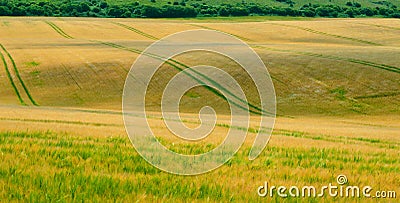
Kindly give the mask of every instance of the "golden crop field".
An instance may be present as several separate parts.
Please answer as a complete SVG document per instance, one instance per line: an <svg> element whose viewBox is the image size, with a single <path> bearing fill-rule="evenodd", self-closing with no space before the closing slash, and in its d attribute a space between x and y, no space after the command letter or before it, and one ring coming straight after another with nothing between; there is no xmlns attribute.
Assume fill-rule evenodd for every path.
<svg viewBox="0 0 400 203"><path fill-rule="evenodd" d="M244 21L231 19L219 20L113 19L0 17L0 201L67 202L75 201L164 202L309 202L373 202L378 201L397 202L400 194L400 21L393 19L333 19L293 20L249 18ZM135 150L125 130L122 112L122 97L125 80L132 65L145 48L159 39L175 33L194 29L208 29L228 33L246 42L261 58L267 67L275 87L277 103L277 116L270 142L259 157L252 161L247 158L254 139L258 118L253 114L244 144L236 155L220 168L202 175L190 176L171 175L148 164ZM149 88L146 100L150 103L146 107L156 116L148 117L160 141L169 149L185 154L204 153L221 143L230 127L228 109L223 100L202 87L190 90L181 100L185 125L194 128L199 125L198 110L205 105L213 106L218 114L217 124L211 136L195 144L172 137L159 114L162 89L168 79L180 72L166 64L157 71L159 78ZM347 175L349 185L362 187L368 185L375 191L396 191L397 198L317 197L259 197L257 189L267 181L270 185L290 187L311 185L320 188L330 183L336 184L337 175ZM255 90L249 82L249 78L237 69L237 64L223 57L208 53L194 52L173 57L189 67L206 63L220 68L235 76L251 102L258 103Z"/></svg>

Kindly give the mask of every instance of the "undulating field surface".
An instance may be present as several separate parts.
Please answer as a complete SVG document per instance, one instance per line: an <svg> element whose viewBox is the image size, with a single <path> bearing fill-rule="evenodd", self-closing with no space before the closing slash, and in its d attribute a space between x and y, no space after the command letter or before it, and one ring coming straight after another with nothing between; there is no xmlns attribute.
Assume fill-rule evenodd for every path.
<svg viewBox="0 0 400 203"><path fill-rule="evenodd" d="M400 195L400 38L400 21L393 19L321 19L309 21L264 21L258 17L256 22L247 22L223 20L155 20L121 19L47 18L0 18L0 201L79 201L84 200L137 201L270 201L366 201L375 199L342 199L329 197L305 199L272 197L259 198L256 189L266 181L273 185L298 186L312 185L318 187L336 182L336 177L341 174L347 175L350 185L371 185L374 190L395 190ZM277 120L271 141L260 157L250 162L247 157L254 135L252 129L248 130L248 138L236 156L221 168L203 175L187 177L168 174L153 167L138 155L125 132L121 110L121 98L127 73L139 54L154 41L174 33L194 29L211 29L231 34L246 42L260 55L272 77L277 97ZM219 109L219 118L214 137L196 145L172 139L162 127L164 121L157 117L149 117L152 125L156 127L161 141L172 150L189 154L205 152L217 145L229 128L227 112L220 99L204 88L192 89L183 98L186 125L195 127L198 123L196 112L204 100ZM242 84L248 84L246 75L234 70L234 64L222 58L206 56L208 63L226 70L238 78ZM204 63L204 56L200 52L173 58L189 66ZM149 89L148 108L156 112L159 107L159 90L156 82ZM165 79L180 71L164 65L158 73L161 79ZM257 104L256 91L249 86L246 91ZM257 127L256 118L250 126ZM393 198L386 201L396 202Z"/></svg>

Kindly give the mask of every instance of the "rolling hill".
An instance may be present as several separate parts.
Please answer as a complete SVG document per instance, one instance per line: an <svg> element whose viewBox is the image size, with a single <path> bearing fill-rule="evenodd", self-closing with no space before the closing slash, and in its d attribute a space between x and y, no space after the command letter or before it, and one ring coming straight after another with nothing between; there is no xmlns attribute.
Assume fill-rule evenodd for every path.
<svg viewBox="0 0 400 203"><path fill-rule="evenodd" d="M120 109L123 86L128 71L138 55L155 40L179 31L198 29L210 29L222 31L242 38L260 55L270 72L277 92L278 112L283 115L300 114L352 114L399 113L400 68L398 66L399 26L397 21L389 19L329 20L299 21L271 21L247 23L211 22L200 22L155 20L150 23L139 20L114 20L80 19L2 18L0 34L1 51L6 68L1 69L1 103L53 106L100 107ZM195 65L200 62L203 55L199 54L179 59L189 65ZM209 91L200 89L195 91L196 98L187 97L189 103L196 104L197 97L209 97ZM209 60L211 66L234 67L214 56L215 60ZM239 72L231 72L239 77L239 81L246 82L244 75ZM167 67L161 71L172 73L173 68ZM257 93L253 90L249 90L250 96ZM218 98L213 103L219 103Z"/></svg>

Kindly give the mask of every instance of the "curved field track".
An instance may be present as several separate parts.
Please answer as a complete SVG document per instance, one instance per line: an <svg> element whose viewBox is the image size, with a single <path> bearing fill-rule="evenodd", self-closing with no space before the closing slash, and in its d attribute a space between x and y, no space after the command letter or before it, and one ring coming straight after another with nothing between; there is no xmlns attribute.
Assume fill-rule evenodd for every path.
<svg viewBox="0 0 400 203"><path fill-rule="evenodd" d="M58 33L62 36L68 39L72 39L74 38L64 32L63 30L53 23L48 21L44 21L50 26Z"/></svg>
<svg viewBox="0 0 400 203"><path fill-rule="evenodd" d="M148 38L152 40L159 40L158 38L149 34L143 32L135 28L121 23L115 22L113 22L114 24L129 30L141 35Z"/></svg>
<svg viewBox="0 0 400 203"><path fill-rule="evenodd" d="M267 114L271 115L271 113L264 111L258 106L246 101L241 99L236 95L227 90L223 85L211 80L210 78L194 70L189 73L185 72L188 76L195 80L200 84L205 85L205 82L202 80L207 80L224 92L230 95L239 100L239 103L233 101L229 101L234 105L242 109L246 109L243 105L248 105L250 108L250 112L254 114ZM163 57L155 55L151 53L144 53L140 50L126 47L121 45L110 42L99 41L91 40L92 42L96 42L100 44L127 51L132 52L138 54L143 54L149 56L153 58L162 60L166 60L165 63L171 66L180 72L184 70L185 68L189 68L189 66L183 63L173 59L164 59ZM53 28L62 36L70 39L74 39L67 34L63 30L53 23L47 22ZM157 39L150 35L131 27L118 23L114 23L128 29L132 30L141 35L153 39ZM216 91L212 88L205 86L205 90L206 89L217 96L224 100L226 98L218 91ZM71 77L80 89L81 88L78 82L72 77L70 73L66 70Z"/></svg>
<svg viewBox="0 0 400 203"><path fill-rule="evenodd" d="M16 64L12 56L11 55L2 44L0 44L0 48L5 52L12 64L14 72L15 75L23 89L25 94L26 94L30 101L33 105L38 106L38 105L34 99L33 98L23 80L20 74ZM6 66L4 58L4 56L2 56L3 61L5 66ZM11 78L10 73L9 71L7 72L10 78ZM21 100L20 96L18 93L17 97ZM15 89L17 93L17 91L19 90ZM12 86L15 88L15 85ZM10 80L11 82L11 79ZM23 104L23 101L22 102Z"/></svg>
<svg viewBox="0 0 400 203"><path fill-rule="evenodd" d="M10 70L5 57L3 53L0 52L0 56L2 60L4 68L5 68L5 72L10 83L19 101L22 105L25 105L25 102L24 102L18 89L11 74Z"/></svg>

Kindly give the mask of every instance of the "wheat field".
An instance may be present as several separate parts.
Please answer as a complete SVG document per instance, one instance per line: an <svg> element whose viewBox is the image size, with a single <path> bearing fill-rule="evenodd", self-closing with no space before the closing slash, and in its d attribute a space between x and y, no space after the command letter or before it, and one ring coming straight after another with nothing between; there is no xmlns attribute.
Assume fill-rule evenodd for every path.
<svg viewBox="0 0 400 203"><path fill-rule="evenodd" d="M400 195L400 65L400 21L393 19L371 19L259 20L204 20L53 18L0 17L0 55L2 59L0 67L0 201L14 201L52 202L105 201L130 202L134 201L179 202L304 202L335 201L366 202L383 201L396 202L396 199L317 197L303 198L259 197L256 189L267 181L272 185L295 186L311 185L318 187L335 182L338 175L346 175L351 185L371 185L375 191L395 191ZM270 142L258 158L250 162L247 156L255 137L253 130L247 130L246 141L237 154L221 168L202 175L192 176L181 176L169 174L151 166L136 152L126 133L121 110L122 94L126 77L132 65L143 50L155 41L171 34L194 29L216 30L230 34L246 42L261 57L271 75L277 97L277 118ZM197 88L182 97L186 125L192 127L198 126L198 110L205 104L216 107L219 116L212 137L194 145L175 138L164 127L163 120L156 116L148 118L163 144L170 149L183 153L205 152L222 141L229 128L229 114L223 101L203 88ZM240 84L245 85L250 101L259 102L246 76L235 69L235 64L219 56L207 55L209 64L222 68L238 78ZM157 114L161 89L155 85L149 89L149 109ZM174 57L189 66L204 62L204 52ZM158 72L161 79L168 79L178 72L165 65ZM257 117L253 115L250 126L257 129Z"/></svg>

